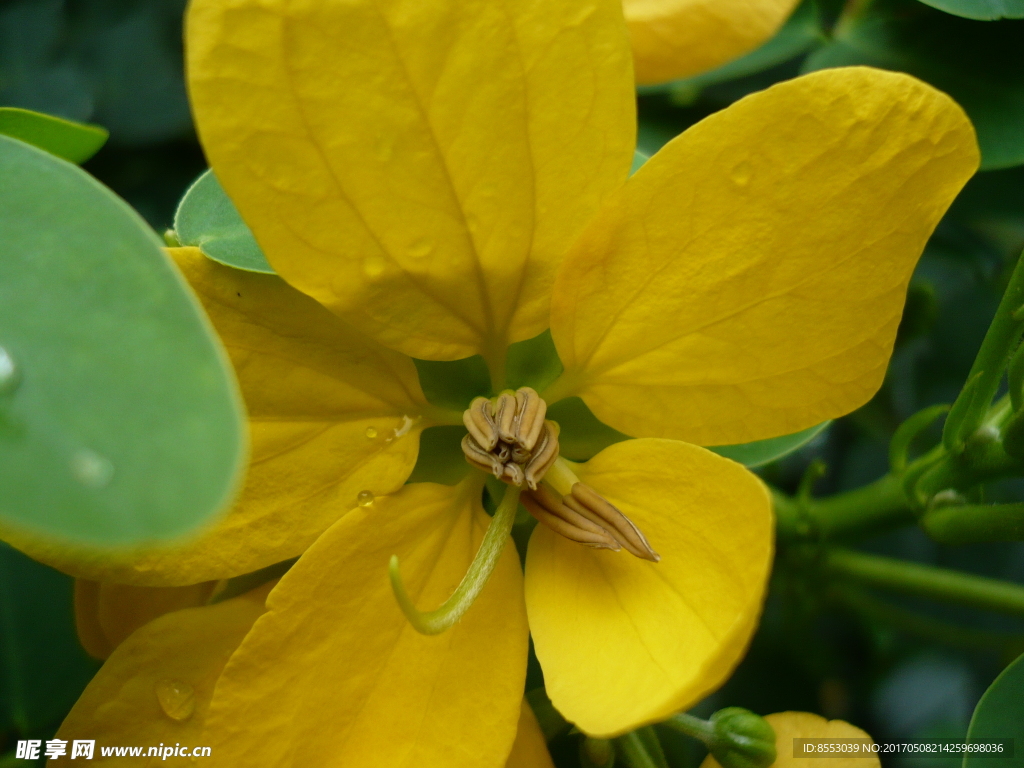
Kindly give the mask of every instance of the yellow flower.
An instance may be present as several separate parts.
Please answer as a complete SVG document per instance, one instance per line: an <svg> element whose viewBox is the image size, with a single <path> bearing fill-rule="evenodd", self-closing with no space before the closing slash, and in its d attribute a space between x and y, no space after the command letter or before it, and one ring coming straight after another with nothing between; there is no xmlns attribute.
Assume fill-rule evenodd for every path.
<svg viewBox="0 0 1024 768"><path fill-rule="evenodd" d="M723 682L738 661L757 622L772 550L772 520L766 489L747 469L698 446L744 442L790 433L848 412L871 397L882 380L913 266L936 222L979 162L974 131L949 97L908 76L861 68L822 71L747 97L674 139L627 182L636 136L628 35L618 0L193 0L188 21L188 70L197 125L211 164L281 277L244 273L208 261L194 248L174 253L231 353L250 412L253 460L242 499L221 524L175 549L113 555L16 540L30 554L85 579L178 586L236 576L300 554L220 673L213 665L199 678L210 697L202 739L224 765L503 765L518 728L530 632L552 702L567 718L595 737L619 734L687 707ZM578 464L559 460L548 475L567 504L578 479L627 516L661 556L660 562L584 546L539 525L531 536L524 575L513 547L505 546L483 591L455 627L435 636L420 635L399 610L385 572L396 554L415 606L431 609L448 599L468 569L491 520L480 506L485 474L474 469L455 485L409 482L424 428L462 423L462 414L426 402L412 358L440 361L482 356L495 396L509 385L509 346L549 329L563 369L551 384L536 386L553 411L579 397L601 421L631 437ZM140 718L162 716L155 708L129 707Z"/></svg>
<svg viewBox="0 0 1024 768"><path fill-rule="evenodd" d="M638 85L651 85L691 76L720 66L753 50L775 34L796 6L799 0L623 0L625 15L629 28Z"/></svg>

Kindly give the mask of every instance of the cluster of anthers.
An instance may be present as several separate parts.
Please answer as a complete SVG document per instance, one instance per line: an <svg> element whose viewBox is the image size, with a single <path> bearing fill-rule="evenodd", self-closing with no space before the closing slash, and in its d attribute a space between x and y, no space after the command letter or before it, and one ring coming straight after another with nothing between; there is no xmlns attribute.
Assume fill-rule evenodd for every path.
<svg viewBox="0 0 1024 768"><path fill-rule="evenodd" d="M468 432L462 442L462 448L469 463L508 484L524 489L519 500L536 519L567 539L587 546L617 551L623 549L640 558L657 562L660 558L634 523L594 489L578 480L567 463L559 460L558 424L545 418L547 410L545 402L533 388L523 387L514 392L506 391L494 398L476 397L462 416Z"/></svg>

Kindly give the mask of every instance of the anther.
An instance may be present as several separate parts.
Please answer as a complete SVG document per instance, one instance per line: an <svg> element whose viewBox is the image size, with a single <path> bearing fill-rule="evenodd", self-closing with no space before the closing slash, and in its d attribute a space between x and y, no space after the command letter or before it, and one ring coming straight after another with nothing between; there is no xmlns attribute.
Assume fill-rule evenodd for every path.
<svg viewBox="0 0 1024 768"><path fill-rule="evenodd" d="M524 386L515 392L504 392L492 401L483 397L475 398L463 415L463 421L469 433L463 440L462 445L467 462L518 488L525 484L534 491L544 475L557 459L559 453L557 424L545 420L546 404L536 391Z"/></svg>
<svg viewBox="0 0 1024 768"><path fill-rule="evenodd" d="M594 547L616 550L623 549L639 558L658 563L660 557L651 547L643 534L632 521L591 487L580 482L575 482L569 495L562 496L545 482L536 490L522 495L521 502L533 516L556 532L573 541Z"/></svg>

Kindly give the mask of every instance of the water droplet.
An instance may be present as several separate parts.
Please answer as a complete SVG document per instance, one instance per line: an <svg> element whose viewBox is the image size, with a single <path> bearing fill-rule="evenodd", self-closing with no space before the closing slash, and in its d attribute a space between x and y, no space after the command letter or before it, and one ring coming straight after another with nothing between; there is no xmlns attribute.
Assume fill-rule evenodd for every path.
<svg viewBox="0 0 1024 768"><path fill-rule="evenodd" d="M70 465L73 476L81 483L92 488L101 488L107 486L114 475L114 466L109 460L89 449L81 449L73 454Z"/></svg>
<svg viewBox="0 0 1024 768"><path fill-rule="evenodd" d="M373 439L377 437L378 433L377 429L371 426L366 428L365 434L368 439Z"/></svg>
<svg viewBox="0 0 1024 768"><path fill-rule="evenodd" d="M750 163L746 161L742 161L735 166L731 173L731 178L736 185L745 186L749 183L753 173L753 169Z"/></svg>
<svg viewBox="0 0 1024 768"><path fill-rule="evenodd" d="M362 270L365 276L371 279L379 277L383 272L385 268L385 261L383 257L379 255L371 255L364 258L362 266Z"/></svg>
<svg viewBox="0 0 1024 768"><path fill-rule="evenodd" d="M0 395L4 395L12 393L18 386L20 379L19 371L13 359L5 348L0 347Z"/></svg>
<svg viewBox="0 0 1024 768"><path fill-rule="evenodd" d="M362 507L367 507L373 504L375 500L374 494L368 490L363 490L358 493L357 500L358 505Z"/></svg>
<svg viewBox="0 0 1024 768"><path fill-rule="evenodd" d="M166 715L174 721L184 721L190 718L194 712L196 703L194 690L191 685L177 680L161 679L155 685L155 691L159 704Z"/></svg>
<svg viewBox="0 0 1024 768"><path fill-rule="evenodd" d="M434 245L430 240L423 238L416 240L409 248L408 252L411 257L416 258L422 258L427 256L434 250Z"/></svg>

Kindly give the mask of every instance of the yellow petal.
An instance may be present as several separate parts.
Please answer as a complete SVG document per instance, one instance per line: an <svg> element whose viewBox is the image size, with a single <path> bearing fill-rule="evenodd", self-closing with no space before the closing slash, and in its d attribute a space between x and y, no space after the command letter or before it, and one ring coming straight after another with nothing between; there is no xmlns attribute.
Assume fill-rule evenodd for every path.
<svg viewBox="0 0 1024 768"><path fill-rule="evenodd" d="M974 131L962 110L945 95L906 75L864 68L831 69L784 82L734 103L675 138L633 176L576 244L560 270L553 295L552 334L567 373L544 396L550 401L578 393L602 422L635 437L669 437L703 445L741 443L795 432L851 411L868 400L882 383L913 267L938 220L979 163Z"/></svg>
<svg viewBox="0 0 1024 768"><path fill-rule="evenodd" d="M456 359L479 353L492 358L504 353L504 343L533 337L547 327L550 287L556 263L608 193L625 179L631 162L635 125L629 48L619 0L582 0L570 3L475 0L304 2L285 0L196 0L189 8L187 39L190 91L200 136L213 167L279 275L384 344L422 359Z"/></svg>
<svg viewBox="0 0 1024 768"><path fill-rule="evenodd" d="M8 541L35 558L70 574L99 581L155 586L191 584L244 574L298 555L339 517L354 507L361 490L382 496L401 487L416 461L426 406L412 360L361 336L323 308L276 277L228 268L206 258L195 248L181 248L171 252L203 304L227 348L239 379L250 418L251 460L242 494L229 514L195 538L167 548L111 553L74 549L11 535Z"/></svg>
<svg viewBox="0 0 1024 768"><path fill-rule="evenodd" d="M637 83L641 85L655 84L690 76L722 65L756 48L775 34L796 6L799 0L624 0L624 9L633 51Z"/></svg>
<svg viewBox="0 0 1024 768"><path fill-rule="evenodd" d="M544 735L534 714L528 703L524 699L521 706L521 712L515 740L506 763L506 768L554 768Z"/></svg>
<svg viewBox="0 0 1024 768"><path fill-rule="evenodd" d="M330 528L286 574L268 600L268 613L258 622L230 662L218 684L203 738L225 764L243 766L322 765L355 766L411 765L442 768L503 766L511 747L519 718L525 672L527 635L520 566L510 542L479 598L455 628L436 636L421 636L410 626L396 604L387 575L390 556L398 554L406 583L421 609L433 609L448 597L464 575L489 520L479 505L480 484L476 479L453 487L424 483L408 484L400 492L353 511Z"/></svg>
<svg viewBox="0 0 1024 768"><path fill-rule="evenodd" d="M87 687L57 732L56 738L72 741L76 739L95 740L94 763L102 765L123 765L130 759L125 756L102 756L99 748L117 746L205 746L200 736L215 682L228 659L262 611L269 585L245 595L214 605L176 611L160 617L135 632L114 651ZM189 756L169 756L166 760L149 758L152 765L194 765Z"/></svg>
<svg viewBox="0 0 1024 768"><path fill-rule="evenodd" d="M620 552L592 549L570 542L543 526L536 527L529 545L526 566L526 602L536 653L544 671L546 690L557 710L591 736L611 737L663 718L698 701L726 679L742 656L759 615L773 548L773 523L768 494L760 481L742 466L703 449L673 440L641 439L614 444L577 469L578 476L619 508L642 530L662 560L655 564Z"/></svg>
<svg viewBox="0 0 1024 768"><path fill-rule="evenodd" d="M81 579L76 579L74 587L74 611L77 635L81 645L90 656L100 660L106 659L115 647L106 636L99 623L98 614L99 586L98 582Z"/></svg>
<svg viewBox="0 0 1024 768"><path fill-rule="evenodd" d="M777 758L770 768L880 768L878 755L851 757L836 755L825 757L794 757L793 738L827 738L846 739L850 738L867 739L871 738L866 732L842 720L828 720L814 713L788 711L771 714L765 717L776 733ZM722 768L716 759L709 754L699 768Z"/></svg>

